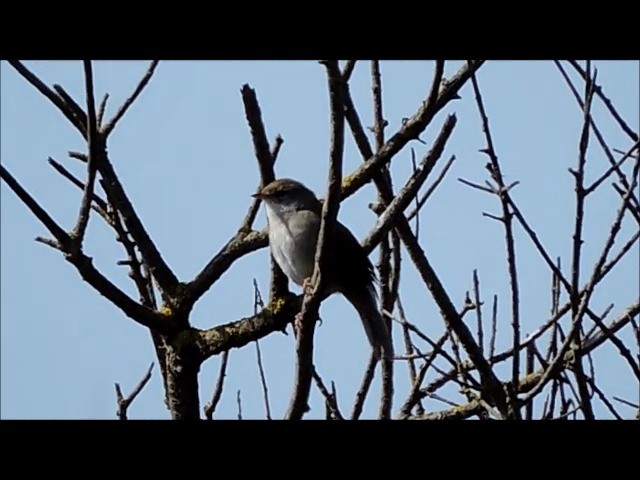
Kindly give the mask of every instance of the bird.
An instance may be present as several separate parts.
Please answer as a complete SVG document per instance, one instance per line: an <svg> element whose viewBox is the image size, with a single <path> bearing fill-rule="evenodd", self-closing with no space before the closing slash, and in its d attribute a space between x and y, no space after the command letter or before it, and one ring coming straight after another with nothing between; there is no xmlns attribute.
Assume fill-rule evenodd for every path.
<svg viewBox="0 0 640 480"><path fill-rule="evenodd" d="M252 196L264 202L266 210L270 250L273 257L280 268L291 281L305 289L309 287L314 268L315 254L320 227L322 206L314 192L298 181L288 178L281 178L270 182ZM329 242L328 257L323 267L324 289L321 295L325 298L335 293L341 293L353 306L359 315L369 342L377 359L391 359L393 355L393 344L389 330L378 308L375 286L377 280L373 267L364 249L349 229L337 220Z"/></svg>

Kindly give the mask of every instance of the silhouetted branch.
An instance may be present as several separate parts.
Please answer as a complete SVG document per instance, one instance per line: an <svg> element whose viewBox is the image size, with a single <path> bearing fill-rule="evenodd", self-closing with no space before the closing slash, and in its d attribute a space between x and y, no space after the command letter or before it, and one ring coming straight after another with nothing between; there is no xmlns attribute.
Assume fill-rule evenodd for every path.
<svg viewBox="0 0 640 480"><path fill-rule="evenodd" d="M355 420L359 419L362 412L363 406L365 401L375 374L375 367L377 363L377 358L374 352L372 352L366 367L361 385L356 394L355 400L351 415L351 420Z"/></svg>
<svg viewBox="0 0 640 480"><path fill-rule="evenodd" d="M595 93L600 97L607 108L625 133L634 141L638 142L638 134L632 130L622 118L613 105L610 99L606 97L601 86L600 86L595 83L595 79L591 80L587 80L588 76L584 69L580 66L578 62L570 59L569 62L572 66L582 77L584 81L593 81Z"/></svg>
<svg viewBox="0 0 640 480"><path fill-rule="evenodd" d="M64 102L68 108L72 111L74 116L79 120L84 129L86 129L87 123L87 115L77 103L66 91L62 86L57 84L53 84L53 88L60 97Z"/></svg>
<svg viewBox="0 0 640 480"><path fill-rule="evenodd" d="M106 108L106 105L109 98L109 94L105 93L99 105L98 111L97 114L97 120L98 128L101 129Z"/></svg>
<svg viewBox="0 0 640 480"><path fill-rule="evenodd" d="M453 154L447 162L434 182L425 193L419 200L417 200L416 208L407 216L407 220L411 220L418 215L419 212L423 207L426 202L431 196L435 191L442 181L446 175L456 158Z"/></svg>
<svg viewBox="0 0 640 480"><path fill-rule="evenodd" d="M117 415L120 420L127 420L128 408L144 388L151 378L154 363L152 361L145 375L134 389L129 396L125 397L123 395L119 383L115 383L116 396L118 408Z"/></svg>
<svg viewBox="0 0 640 480"><path fill-rule="evenodd" d="M323 380L314 367L312 374L315 382L318 389L325 399L325 404L329 415L328 419L339 420L345 420L338 408L335 387L335 385L332 381L332 392L330 393L324 384Z"/></svg>
<svg viewBox="0 0 640 480"><path fill-rule="evenodd" d="M81 190L85 190L85 184L78 179L63 166L53 158L49 157L48 162L57 172ZM95 204L94 206L96 210L107 223L110 224L111 220L108 216L107 212L108 208L106 201L93 192L92 195L92 199Z"/></svg>
<svg viewBox="0 0 640 480"><path fill-rule="evenodd" d="M505 238L508 270L510 279L512 320L513 334L512 339L514 351L519 351L520 335L520 311L519 288L516 264L515 244L513 232L512 216L509 210L508 200L505 196L507 187L504 182L502 173L489 128L489 120L487 116L475 73L471 78L477 105L480 115L486 142L486 148L480 151L487 154L490 160L486 167L490 173L491 177L496 183L502 210L502 219L505 230ZM518 381L520 374L520 356L516 353L513 357L511 384L516 392L518 389ZM512 413L516 419L520 418L520 413L515 395L509 394L508 399Z"/></svg>
<svg viewBox="0 0 640 480"><path fill-rule="evenodd" d="M229 352L227 349L222 355L220 369L218 375L217 381L214 390L211 401L205 406L204 411L205 417L209 420L213 420L213 415L221 397L224 385L224 380L226 376L226 372L228 361Z"/></svg>
<svg viewBox="0 0 640 480"><path fill-rule="evenodd" d="M412 200L416 196L419 189L425 182L441 155L457 121L455 115L450 115L447 118L429 153L421 161L420 166L409 179L403 188L399 191L379 218L375 227L362 242L365 247L377 244L381 239L396 222L397 217L404 212Z"/></svg>
<svg viewBox="0 0 640 480"><path fill-rule="evenodd" d="M93 193L99 152L98 147L99 140L97 133L97 123L94 99L93 76L91 62L90 60L84 60L84 66L87 108L87 140L89 155L87 166L87 180L85 184L83 196L81 203L77 221L72 233L75 240L80 244L82 243L88 223Z"/></svg>
<svg viewBox="0 0 640 480"><path fill-rule="evenodd" d="M362 186L371 180L380 169L390 161L392 157L404 147L408 142L417 138L430 122L437 112L447 104L470 77L482 65L483 61L468 61L440 91L436 102L429 104L425 101L418 111L402 125L400 129L386 141L384 145L374 154L370 150L364 155L367 159L362 165L344 179L343 198L349 197ZM355 138L359 148L363 154L362 146L366 144L361 139ZM352 131L354 130L353 119L349 120L349 113L345 113ZM345 103L348 112L350 104ZM361 123L359 128L355 130L361 130ZM353 105L351 101L352 110Z"/></svg>
<svg viewBox="0 0 640 480"><path fill-rule="evenodd" d="M589 116L590 125L597 140L603 150L610 165L615 166L616 162L603 136L594 121L593 117ZM563 78L567 84L580 108L584 111L584 104L576 88L559 61L554 61ZM625 175L620 168L616 168L614 167L620 181L625 188L629 189L629 184ZM638 199L632 194L632 201L636 206L638 203ZM637 137L632 140L637 141Z"/></svg>
<svg viewBox="0 0 640 480"><path fill-rule="evenodd" d="M268 389L266 381L266 378L262 362L262 358L258 339L255 342L257 362L259 371L264 400L267 420L271 420L271 414L270 410ZM254 293L254 315L258 313L259 309L264 308L264 304L256 279L253 279Z"/></svg>
<svg viewBox="0 0 640 480"><path fill-rule="evenodd" d="M154 73L159 61L154 59L150 64L147 71L143 76L132 93L124 102L112 118L101 128L101 132L104 138L106 139L115 127L118 122L124 115L150 81Z"/></svg>
<svg viewBox="0 0 640 480"><path fill-rule="evenodd" d="M325 61L328 77L332 127L327 194L322 208L320 229L316 249L312 281L314 286L311 294L305 294L300 313L300 328L297 335L296 350L297 357L295 386L287 413L287 419L301 419L307 408L307 402L309 394L313 368L313 337L316 319L321 300L321 294L326 281L323 277L322 272L324 270L330 247L329 239L334 230L340 202L340 188L342 180L342 168L344 141L343 89L342 78L336 61Z"/></svg>
<svg viewBox="0 0 640 480"><path fill-rule="evenodd" d="M70 122L81 134L84 138L86 135L85 125L82 123L82 119L75 116L72 108L68 106L62 98L54 92L43 82L20 62L9 60L9 64L22 76L31 84L43 95L53 103Z"/></svg>

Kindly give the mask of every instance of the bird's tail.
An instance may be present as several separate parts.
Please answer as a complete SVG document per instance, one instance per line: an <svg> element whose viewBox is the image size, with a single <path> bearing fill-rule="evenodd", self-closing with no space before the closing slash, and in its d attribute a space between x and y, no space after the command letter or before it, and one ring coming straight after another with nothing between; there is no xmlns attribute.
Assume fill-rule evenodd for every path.
<svg viewBox="0 0 640 480"><path fill-rule="evenodd" d="M354 306L358 312L362 322L368 339L377 357L382 358L391 359L394 354L392 339L388 328L384 319L378 309L376 295L373 285L367 289L367 295L351 295L347 298Z"/></svg>

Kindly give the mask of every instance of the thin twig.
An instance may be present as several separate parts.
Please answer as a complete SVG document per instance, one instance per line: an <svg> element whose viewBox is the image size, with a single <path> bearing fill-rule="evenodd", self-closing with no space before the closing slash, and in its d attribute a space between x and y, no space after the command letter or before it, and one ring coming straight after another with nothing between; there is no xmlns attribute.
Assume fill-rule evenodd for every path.
<svg viewBox="0 0 640 480"><path fill-rule="evenodd" d="M418 216L419 212L423 207L426 202L432 195L445 177L448 171L456 159L455 155L453 155L447 162L432 185L428 188L424 195L417 201L416 208L412 212L407 215L407 220L411 221L414 217Z"/></svg>
<svg viewBox="0 0 640 480"><path fill-rule="evenodd" d="M622 165L627 159L631 158L635 158L632 154L633 151L639 147L640 142L636 142L628 151L624 153L620 160L610 167L596 180L588 187L584 189L584 195L587 196L599 187L614 171L619 170Z"/></svg>
<svg viewBox="0 0 640 480"><path fill-rule="evenodd" d="M616 163L615 159L596 124L592 116L590 116L589 121L594 134L604 152L607 159L610 165L614 166ZM561 64L559 61L554 61L563 78L567 84L580 108L580 109L584 111L584 104L576 88ZM620 168L616 168L615 170L621 182L625 188L629 189L629 184L625 175ZM638 199L632 194L632 201L636 206L638 203ZM637 137L632 140L637 141Z"/></svg>
<svg viewBox="0 0 640 480"><path fill-rule="evenodd" d="M72 174L63 166L53 158L49 157L48 162L57 172L81 190L85 190L85 184ZM96 205L92 205L102 218L110 225L111 221L107 213L108 209L107 202L94 192L92 195L92 200Z"/></svg>
<svg viewBox="0 0 640 480"><path fill-rule="evenodd" d="M375 374L375 367L377 363L377 359L376 354L372 353L367 364L360 387L357 392L352 410L351 417L352 420L356 420L360 418L365 400L368 393Z"/></svg>
<svg viewBox="0 0 640 480"><path fill-rule="evenodd" d="M349 95L345 96L346 116L358 147L366 161L358 168L344 179L343 199L352 195L360 188L369 181L411 140L415 140L431 121L436 114L453 98L474 72L481 67L484 61L469 61L453 76L444 88L440 89L437 99L433 104L429 104L425 101L415 114L406 122L404 122L400 129L386 141L384 145L374 154L369 145L368 141Z"/></svg>
<svg viewBox="0 0 640 480"><path fill-rule="evenodd" d="M116 381L115 386L116 396L118 408L117 415L120 420L127 420L128 408L144 388L151 378L154 363L152 362L144 376L134 389L129 396L125 397L123 396L120 385Z"/></svg>
<svg viewBox="0 0 640 480"><path fill-rule="evenodd" d="M482 303L480 299L480 293L479 280L476 269L473 269L474 301L476 313L477 323L477 332L478 344L481 351L484 355L484 339L482 319Z"/></svg>
<svg viewBox="0 0 640 480"><path fill-rule="evenodd" d="M617 401L632 408L638 409L640 406L639 404L634 404L634 403L619 397L615 396L612 397L612 398Z"/></svg>
<svg viewBox="0 0 640 480"><path fill-rule="evenodd" d="M447 117L439 134L434 143L432 148L422 160L419 167L393 199L378 220L374 228L362 242L362 246L377 244L380 240L395 223L397 218L401 215L408 206L426 180L442 154L449 138L457 122L456 116L452 114Z"/></svg>
<svg viewBox="0 0 640 480"><path fill-rule="evenodd" d="M638 134L632 130L622 118L613 105L610 99L606 97L601 86L595 84L595 79L593 80L595 93L600 97L607 108L625 133L634 141L638 142ZM583 80L587 81L587 74L584 69L582 69L577 61L569 60L569 62L576 71L582 76Z"/></svg>
<svg viewBox="0 0 640 480"><path fill-rule="evenodd" d="M99 105L98 111L97 114L97 122L98 128L102 127L104 115L106 110L106 105L109 98L109 94L105 93Z"/></svg>
<svg viewBox="0 0 640 480"><path fill-rule="evenodd" d="M241 391L239 388L237 391L236 399L238 410L238 417L237 415L238 420L243 420L242 411L241 395Z"/></svg>
<svg viewBox="0 0 640 480"><path fill-rule="evenodd" d="M221 397L224 385L224 381L226 374L229 352L228 350L223 352L221 360L221 363L215 388L214 389L211 401L204 407L204 411L205 417L209 420L213 420L213 415Z"/></svg>
<svg viewBox="0 0 640 480"><path fill-rule="evenodd" d="M331 419L338 420L345 420L338 408L334 381L332 384L332 392L330 393L324 384L323 380L314 367L313 372L313 378L315 382L318 389L321 393L325 399L325 403Z"/></svg>
<svg viewBox="0 0 640 480"><path fill-rule="evenodd" d="M271 416L267 383L265 374L258 339L255 343L257 360L264 400L267 419L272 420ZM257 281L254 277L253 281L254 291L254 315L258 314L259 310L264 308L264 304L258 285Z"/></svg>
<svg viewBox="0 0 640 480"><path fill-rule="evenodd" d="M124 115L150 81L154 73L159 61L157 60L153 60L148 68L146 72L138 83L132 94L127 98L111 119L101 128L101 132L104 138L106 139L112 131L118 122Z"/></svg>

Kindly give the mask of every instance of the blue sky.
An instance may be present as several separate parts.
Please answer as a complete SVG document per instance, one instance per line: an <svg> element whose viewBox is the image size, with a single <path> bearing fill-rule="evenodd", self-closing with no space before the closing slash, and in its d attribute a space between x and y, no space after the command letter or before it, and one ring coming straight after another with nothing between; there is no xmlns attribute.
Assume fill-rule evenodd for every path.
<svg viewBox="0 0 640 480"><path fill-rule="evenodd" d="M320 195L324 195L329 143L328 95L324 67L311 61L162 61L149 85L113 132L108 147L114 166L144 224L173 271L183 281L191 280L238 228L260 178L239 92L245 82L256 90L270 141L279 133L284 139L275 174L300 179ZM32 240L46 231L1 181L1 418L114 418L116 409L113 382L118 382L129 392L155 358L149 334L89 287L58 252ZM552 257L562 256L563 271L569 277L575 202L572 178L567 169L576 166L582 114L552 61L496 61L485 64L478 74L497 154L508 182L520 180L512 195ZM504 251L504 228L481 214L501 212L497 199L458 183L457 178L484 183L486 157L477 151L485 145L470 83L461 92L461 99L446 107L421 137L428 144L410 143L419 158L429 149L447 113L456 113L458 121L439 166L454 153L458 159L420 217L420 241L453 301L460 307L477 267L485 300L500 295L498 351L508 347L511 341L509 287ZM64 228L73 227L81 193L46 165L49 155L83 178L82 164L66 156L67 150L85 150L79 134L54 107L5 62L1 62L1 162ZM336 381L341 412L349 414L370 351L356 313L343 298L333 296L322 304L323 324L316 330L316 365L325 382ZM254 277L266 295L269 279L268 250L264 249L243 258L196 304L191 321L203 329L252 314ZM431 61L381 61L387 137L397 130L403 118L411 116L428 93L434 65ZM522 331L525 336L548 318L550 273L522 229L516 227L517 266L520 280ZM230 353L226 386L215 417L236 418L236 392L240 389L244 418L265 417L254 345ZM274 418L282 417L289 401L295 365L293 336L275 333L260 341ZM638 132L639 79L638 62L598 61L598 81L631 127ZM586 281L599 255L620 202L609 183L587 199L582 281ZM85 250L100 270L134 298L138 297L124 267L115 266L124 255L112 232L97 215L90 220ZM134 61L94 61L95 95L110 94L106 117L110 117L135 86L149 63ZM637 245L594 294L592 309L598 313L614 302L611 319L639 297ZM436 338L444 327L433 300L408 260L404 265L401 293L409 319ZM610 344L595 354L597 379L606 392L638 402L638 382ZM49 61L25 63L48 84L59 83L83 106L84 94L82 62ZM366 206L375 199L375 188L371 184L343 203L338 217L361 239L373 225L376 217ZM168 418L158 368L149 384L129 410L132 418ZM373 125L369 62L359 62L352 76L351 91L364 124ZM632 145L597 99L593 115L611 147L626 150ZM200 373L201 405L209 401L219 366L218 356L206 361ZM587 160L587 184L597 178L609 165L592 135ZM393 183L399 187L412 172L408 146L392 162ZM397 364L394 413L405 399L409 384L405 364ZM362 160L347 129L344 162L345 174L358 166ZM380 386L376 379L363 416L376 416ZM312 387L310 419L324 416L322 396ZM626 218L619 238L625 242L638 228ZM619 335L633 351L636 345L629 327ZM510 377L509 363L495 369L502 380ZM445 76L455 73L461 62L448 62ZM431 399L426 405L434 411L448 406ZM455 401L463 401L453 388L442 394ZM400 331L394 332L397 350L402 350ZM266 225L262 209L255 227ZM595 401L596 412L606 417L604 407ZM621 414L634 415L629 407L619 406Z"/></svg>

